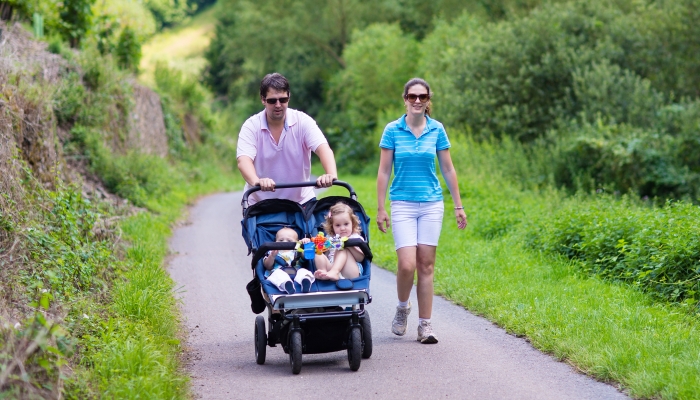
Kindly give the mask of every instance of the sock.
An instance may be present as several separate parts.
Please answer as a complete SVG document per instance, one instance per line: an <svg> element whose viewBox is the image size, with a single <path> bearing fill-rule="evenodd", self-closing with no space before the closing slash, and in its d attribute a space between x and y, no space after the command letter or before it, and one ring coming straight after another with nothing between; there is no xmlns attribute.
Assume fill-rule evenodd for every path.
<svg viewBox="0 0 700 400"><path fill-rule="evenodd" d="M429 325L431 321L429 317L428 319L423 318L419 318L419 323L420 325L422 321L426 321Z"/></svg>
<svg viewBox="0 0 700 400"><path fill-rule="evenodd" d="M403 302L399 301L398 303L398 307L405 308L409 307L408 306L408 301Z"/></svg>

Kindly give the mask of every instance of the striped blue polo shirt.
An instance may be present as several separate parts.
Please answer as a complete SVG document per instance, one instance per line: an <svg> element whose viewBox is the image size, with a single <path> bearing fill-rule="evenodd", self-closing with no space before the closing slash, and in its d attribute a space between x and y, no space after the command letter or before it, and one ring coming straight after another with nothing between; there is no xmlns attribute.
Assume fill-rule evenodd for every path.
<svg viewBox="0 0 700 400"><path fill-rule="evenodd" d="M438 151L450 148L450 143L443 125L438 121L426 116L427 121L425 129L417 139L406 124L406 115L404 114L401 118L388 124L385 128L379 146L381 148L393 150L394 176L390 189L390 200L426 202L439 201L443 199L441 188L436 171L436 155Z"/></svg>

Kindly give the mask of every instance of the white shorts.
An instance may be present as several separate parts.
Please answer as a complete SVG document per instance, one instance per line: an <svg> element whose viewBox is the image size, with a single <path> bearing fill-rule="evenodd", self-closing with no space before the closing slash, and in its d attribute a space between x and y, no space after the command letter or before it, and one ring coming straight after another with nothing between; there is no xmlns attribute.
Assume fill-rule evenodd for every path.
<svg viewBox="0 0 700 400"><path fill-rule="evenodd" d="M395 243L395 249L411 246L416 246L420 244L434 246L438 245L444 213L444 201L426 202L400 201L391 201L390 203L392 230Z"/></svg>

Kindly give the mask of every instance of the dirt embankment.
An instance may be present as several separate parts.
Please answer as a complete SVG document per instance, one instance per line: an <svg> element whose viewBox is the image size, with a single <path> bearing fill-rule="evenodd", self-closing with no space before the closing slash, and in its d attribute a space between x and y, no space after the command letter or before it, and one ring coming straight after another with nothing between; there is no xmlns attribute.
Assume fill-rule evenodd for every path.
<svg viewBox="0 0 700 400"><path fill-rule="evenodd" d="M70 72L82 73L61 57L48 51L46 43L35 41L28 32L18 24L8 25L0 20L0 190L16 202L23 198L19 181L22 174L22 161L31 168L33 175L43 183L50 186L57 176L72 182L81 178L81 171L71 171L63 156L62 145L70 134L57 125L50 94ZM135 150L164 157L168 154L168 145L160 98L154 91L133 81L133 108L129 111L127 132L117 142L105 136L105 143L116 153L123 153L130 150ZM6 205L6 199L0 201L3 210ZM44 88L47 92L36 91L38 87Z"/></svg>
<svg viewBox="0 0 700 400"><path fill-rule="evenodd" d="M0 282L7 282L4 278L11 273L21 253L20 239L11 227L23 215L31 214L36 204L29 200L34 194L32 188L37 184L51 189L58 180L82 185L83 193L87 198L106 198L118 203L120 199L109 193L97 178L90 173L84 160L64 156L63 147L70 138L70 124L59 124L55 110L55 94L61 87L69 84L68 76L83 73L76 64L48 51L46 43L37 41L19 24L10 25L0 20ZM113 132L102 132L103 142L114 154L123 154L131 150L166 157L168 153L168 143L160 97L152 90L133 81L127 85L133 88L129 103L131 107ZM0 288L0 309L7 313L11 306L6 307L13 297L11 288Z"/></svg>

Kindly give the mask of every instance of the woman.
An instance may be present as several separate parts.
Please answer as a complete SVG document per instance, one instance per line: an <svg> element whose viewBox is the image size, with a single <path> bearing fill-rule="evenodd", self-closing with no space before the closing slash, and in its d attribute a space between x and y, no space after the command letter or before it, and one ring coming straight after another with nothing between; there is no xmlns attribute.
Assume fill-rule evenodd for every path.
<svg viewBox="0 0 700 400"><path fill-rule="evenodd" d="M432 94L427 82L418 77L408 81L404 87L403 95L406 114L386 126L380 142L381 153L377 181L378 212L377 221L380 231L385 232L392 224L385 208L386 193L393 166L394 177L390 190L391 215L393 219L393 234L398 258L397 289L399 302L392 325L392 333L402 336L406 333L407 318L411 310L409 299L416 271L419 320L417 341L427 344L437 343L438 339L433 331L430 320L432 311L434 266L444 211L443 197L435 166L436 154L443 175L453 199L455 218L460 230L467 226L467 218L461 200L456 173L449 152L450 144L443 125L430 117L430 101Z"/></svg>

